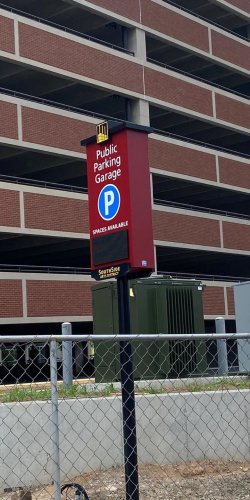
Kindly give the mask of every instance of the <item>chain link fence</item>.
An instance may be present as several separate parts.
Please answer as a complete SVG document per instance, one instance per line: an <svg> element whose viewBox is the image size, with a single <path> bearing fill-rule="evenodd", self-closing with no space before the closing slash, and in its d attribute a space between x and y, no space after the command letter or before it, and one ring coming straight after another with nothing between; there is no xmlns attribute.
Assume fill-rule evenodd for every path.
<svg viewBox="0 0 250 500"><path fill-rule="evenodd" d="M0 337L0 499L16 500L73 498L95 500L133 500L139 498L145 500L214 499L248 500L250 495L250 334L198 334L194 335L76 336L39 336ZM126 395L122 390L120 380L121 353L128 344L132 346L133 362L132 390ZM129 415L129 406L135 395L135 429L131 420L124 434L124 404ZM126 494L125 482L131 472L133 478L131 495ZM130 449L130 443L135 443L135 449Z"/></svg>

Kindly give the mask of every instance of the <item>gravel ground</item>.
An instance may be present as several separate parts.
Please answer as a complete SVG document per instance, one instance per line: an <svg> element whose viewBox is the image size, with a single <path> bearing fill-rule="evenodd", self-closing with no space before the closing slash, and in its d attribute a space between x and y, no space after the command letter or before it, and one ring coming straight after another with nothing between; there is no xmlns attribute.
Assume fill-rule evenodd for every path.
<svg viewBox="0 0 250 500"><path fill-rule="evenodd" d="M242 462L202 461L204 462L186 464L174 466L165 466L147 465L139 467L140 485L140 500L226 500L250 500L250 462ZM84 486L91 500L125 500L124 487L124 473L122 468L118 468L96 473L86 474L74 478L74 481ZM50 486L45 489L33 491L32 500L38 500L53 499L53 488ZM9 500L14 497L8 496L0 496L2 500Z"/></svg>

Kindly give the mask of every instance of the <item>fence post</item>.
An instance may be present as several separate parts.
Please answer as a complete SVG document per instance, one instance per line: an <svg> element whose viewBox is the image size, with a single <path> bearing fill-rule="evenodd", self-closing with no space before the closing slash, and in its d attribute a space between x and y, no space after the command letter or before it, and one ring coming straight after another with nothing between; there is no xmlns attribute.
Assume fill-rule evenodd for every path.
<svg viewBox="0 0 250 500"><path fill-rule="evenodd" d="M73 378L73 373L72 352L72 342L70 341L63 341L62 344L62 354L63 382L65 386L70 387L72 386ZM62 336L65 335L72 335L72 327L71 323L65 321L62 325Z"/></svg>
<svg viewBox="0 0 250 500"><path fill-rule="evenodd" d="M59 445L59 429L58 406L57 376L57 343L54 339L50 343L50 366L51 388L51 412L52 432L51 436L52 448L52 461L53 473L52 475L54 487L54 500L61 500L60 468Z"/></svg>
<svg viewBox="0 0 250 500"><path fill-rule="evenodd" d="M217 342L218 364L218 374L219 376L228 375L228 366L227 347L227 343L226 339L218 339ZM217 317L215 321L216 327L216 333L224 333L226 332L225 327L225 319L222 317Z"/></svg>

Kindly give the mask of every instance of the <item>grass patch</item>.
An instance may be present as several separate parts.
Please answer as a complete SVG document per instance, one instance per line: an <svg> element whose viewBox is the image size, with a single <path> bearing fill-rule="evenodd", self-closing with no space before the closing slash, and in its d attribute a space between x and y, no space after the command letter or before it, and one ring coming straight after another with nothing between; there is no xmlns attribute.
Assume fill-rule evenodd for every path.
<svg viewBox="0 0 250 500"><path fill-rule="evenodd" d="M189 385L187 385L187 389L184 389L191 392L200 392L205 390L208 391L230 390L245 389L250 389L250 379L236 379L224 378L226 379L215 380L210 383L203 384L199 382L195 382Z"/></svg>
<svg viewBox="0 0 250 500"><path fill-rule="evenodd" d="M50 388L42 389L30 387L14 387L4 392L0 393L0 403L20 402L29 401L44 401L51 400L51 393ZM72 385L70 388L63 385L58 386L58 398L61 399L79 398L88 397L106 397L111 395L116 392L112 384L109 384L101 390L88 390L87 385Z"/></svg>
<svg viewBox="0 0 250 500"><path fill-rule="evenodd" d="M18 402L40 400L46 400L50 399L50 391L49 389L45 389L39 390L32 387L28 388L15 387L5 392L0 394L0 401L6 403L14 402Z"/></svg>
<svg viewBox="0 0 250 500"><path fill-rule="evenodd" d="M168 387L160 386L162 387L151 385L148 387L141 388L137 387L135 392L138 394L155 394L174 393L193 392L214 391L250 389L250 378L244 379L238 378L240 379L232 378L234 379L226 378L225 379L213 380L210 382L206 381L203 383L197 380L191 383L186 382L185 385L169 385Z"/></svg>
<svg viewBox="0 0 250 500"><path fill-rule="evenodd" d="M153 394L151 395L170 393L198 392L209 391L237 390L250 389L250 378L229 378L208 381L203 383L197 380L197 382L187 383L179 387L173 385L173 386L166 387L152 384L147 387L139 388L138 385L135 389L135 394ZM51 401L51 396L50 387L41 389L31 386L27 387L17 386L0 393L0 403L6 403L30 401ZM62 384L59 385L58 390L58 399L65 399L93 397L106 397L119 394L121 392L113 387L115 386L111 383L106 385L101 389L97 390L88 385L83 385L75 384L68 388Z"/></svg>

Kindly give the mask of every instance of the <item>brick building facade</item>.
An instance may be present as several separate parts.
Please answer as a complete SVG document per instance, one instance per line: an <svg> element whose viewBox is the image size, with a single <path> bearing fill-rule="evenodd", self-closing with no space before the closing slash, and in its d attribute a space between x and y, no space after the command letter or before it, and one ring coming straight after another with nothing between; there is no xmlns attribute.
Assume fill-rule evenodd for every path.
<svg viewBox="0 0 250 500"><path fill-rule="evenodd" d="M0 293L0 330L15 332L57 331L62 321L73 321L76 331L90 331L92 318L89 266L89 238L87 202L86 155L80 144L81 140L95 133L96 124L109 117L154 127L149 139L149 147L156 270L160 274L201 278L206 287L204 291L204 311L207 327L212 329L215 316L222 315L228 320L228 328L233 328L234 308L232 285L241 280L250 279L250 229L249 66L250 6L248 0L125 0L5 0L0 7Z"/></svg>

